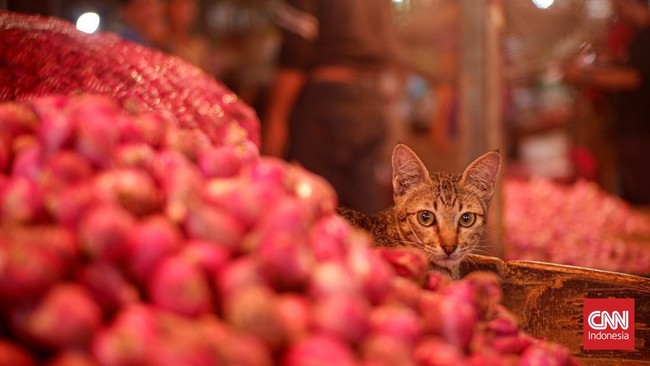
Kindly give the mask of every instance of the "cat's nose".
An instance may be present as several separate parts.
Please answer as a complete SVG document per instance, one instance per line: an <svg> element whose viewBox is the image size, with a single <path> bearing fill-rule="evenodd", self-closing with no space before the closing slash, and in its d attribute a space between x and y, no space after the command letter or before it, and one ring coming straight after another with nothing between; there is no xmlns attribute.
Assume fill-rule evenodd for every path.
<svg viewBox="0 0 650 366"><path fill-rule="evenodd" d="M442 245L442 248L447 255L449 256L456 250L457 246L455 245L450 246L444 245Z"/></svg>

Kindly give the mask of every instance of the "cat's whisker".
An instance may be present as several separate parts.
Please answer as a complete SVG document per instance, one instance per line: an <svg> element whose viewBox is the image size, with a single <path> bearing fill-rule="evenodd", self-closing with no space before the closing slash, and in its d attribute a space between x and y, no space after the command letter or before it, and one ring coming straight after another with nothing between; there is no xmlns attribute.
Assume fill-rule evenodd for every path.
<svg viewBox="0 0 650 366"><path fill-rule="evenodd" d="M420 238L419 238L417 234L414 230L409 220L407 220L407 223L411 231L411 232L415 237L418 240L419 244L423 245L424 244Z"/></svg>
<svg viewBox="0 0 650 366"><path fill-rule="evenodd" d="M419 248L422 246L419 243L411 241L405 240L396 240L395 242L408 245L409 246L411 246Z"/></svg>
<svg viewBox="0 0 650 366"><path fill-rule="evenodd" d="M464 259L474 267L474 269L478 271L479 269L478 263L471 257L467 256L465 256Z"/></svg>

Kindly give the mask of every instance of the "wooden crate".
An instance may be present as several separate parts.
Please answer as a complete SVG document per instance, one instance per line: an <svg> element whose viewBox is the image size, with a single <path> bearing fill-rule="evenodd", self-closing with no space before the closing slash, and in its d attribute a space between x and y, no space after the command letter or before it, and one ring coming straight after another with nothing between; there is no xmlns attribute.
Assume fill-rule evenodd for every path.
<svg viewBox="0 0 650 366"><path fill-rule="evenodd" d="M533 336L564 344L584 365L650 365L650 279L632 275L577 267L530 261L503 261L497 258L474 255L462 265L462 273L480 270L492 271L501 277L504 294L503 304L518 318L521 328ZM583 298L607 298L635 298L635 351L596 351L583 349Z"/></svg>

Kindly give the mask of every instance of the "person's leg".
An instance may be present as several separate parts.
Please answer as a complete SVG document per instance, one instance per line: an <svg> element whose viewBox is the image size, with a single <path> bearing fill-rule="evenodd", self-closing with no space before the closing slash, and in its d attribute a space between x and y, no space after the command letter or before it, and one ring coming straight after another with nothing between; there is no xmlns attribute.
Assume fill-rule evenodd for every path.
<svg viewBox="0 0 650 366"><path fill-rule="evenodd" d="M624 138L620 146L619 169L621 173L622 193L623 198L633 204L646 205L650 204L650 139L642 136Z"/></svg>
<svg viewBox="0 0 650 366"><path fill-rule="evenodd" d="M376 98L366 90L354 85L336 84L317 84L308 85L300 99L292 120L292 133L289 159L297 161L309 170L326 178L336 190L341 204L353 209L368 213L372 213L387 207L388 202L379 184L375 171L376 164L380 156L386 129L385 115L378 112L383 108L377 108Z"/></svg>

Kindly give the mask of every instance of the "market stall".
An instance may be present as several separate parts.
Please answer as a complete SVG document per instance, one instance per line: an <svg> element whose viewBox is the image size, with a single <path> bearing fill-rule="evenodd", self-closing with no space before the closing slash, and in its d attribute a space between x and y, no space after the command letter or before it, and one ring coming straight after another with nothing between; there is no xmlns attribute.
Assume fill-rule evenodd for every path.
<svg viewBox="0 0 650 366"><path fill-rule="evenodd" d="M122 40L113 34L79 34L70 23L58 19L0 11L0 365L180 365L309 365L321 363L341 365L501 365L647 364L650 279L627 274L542 263L473 256L466 262L464 278L456 281L429 269L426 256L412 248L375 248L370 239L335 214L337 195L324 179L296 165L259 155L259 122L253 110L224 85L178 58ZM602 268L648 275L646 249L631 243L624 252L609 246L609 234L622 238L648 229L647 222L620 202L587 185L562 198L567 189L540 182L531 193L516 182L504 181L504 249L511 259L527 258L531 247L544 254L558 241L566 255L572 242L584 243L597 225L605 264L620 266ZM636 299L634 347L626 351L593 351L584 349L583 299L623 297ZM535 228L514 228L509 216L535 216L535 198L551 205L550 197L557 197L548 214L561 222L569 221L582 197L610 215L595 221L571 221L571 237L542 220L548 236L541 239ZM574 250L571 264L583 265L581 256ZM550 254L541 260L563 262Z"/></svg>

